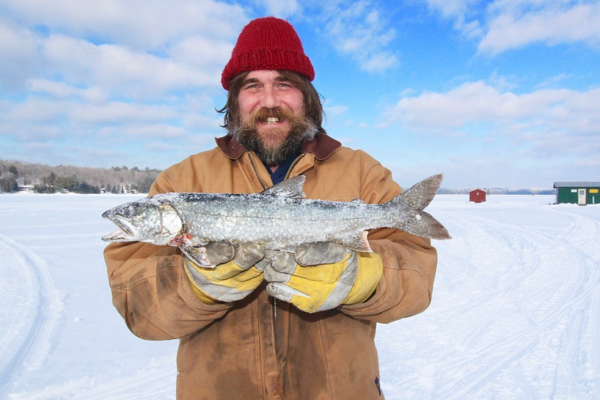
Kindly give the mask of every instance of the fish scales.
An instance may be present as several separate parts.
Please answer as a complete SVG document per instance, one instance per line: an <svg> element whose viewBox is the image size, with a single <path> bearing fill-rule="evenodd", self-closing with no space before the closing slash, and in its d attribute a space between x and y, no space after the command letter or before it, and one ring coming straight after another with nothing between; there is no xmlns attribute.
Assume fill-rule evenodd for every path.
<svg viewBox="0 0 600 400"><path fill-rule="evenodd" d="M254 242L262 244L268 248L292 247L303 243L332 240L343 241L347 238L349 232L355 234L381 225L379 220L384 219L383 208L378 205L369 205L362 203L328 202L259 195L212 195L208 196L196 195L188 196L184 194L175 204L187 232L201 242L228 240L235 244Z"/></svg>
<svg viewBox="0 0 600 400"><path fill-rule="evenodd" d="M420 182L387 203L379 204L366 204L361 201L341 202L306 199L302 189L305 176L294 177L257 194L165 193L118 206L103 213L103 217L113 221L120 229L102 238L106 241L140 241L161 245L177 245L185 251L192 247L196 249L212 241L228 241L234 244L258 243L269 249L289 249L303 243L334 241L357 251L371 251L365 231L376 228L396 228L419 236L436 239L450 239L447 229L423 209L430 203L441 183L442 175L435 175Z"/></svg>

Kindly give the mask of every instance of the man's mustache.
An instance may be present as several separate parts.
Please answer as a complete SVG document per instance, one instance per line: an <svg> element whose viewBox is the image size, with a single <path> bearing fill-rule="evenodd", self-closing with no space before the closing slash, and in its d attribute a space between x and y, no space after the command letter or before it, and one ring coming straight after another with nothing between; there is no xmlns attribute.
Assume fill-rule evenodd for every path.
<svg viewBox="0 0 600 400"><path fill-rule="evenodd" d="M258 123L267 123L269 118L277 118L280 122L286 120L292 122L300 118L294 114L291 110L285 109L280 108L282 107L266 108L264 107L258 110L257 110L250 115L246 122L246 124L250 123L253 127Z"/></svg>

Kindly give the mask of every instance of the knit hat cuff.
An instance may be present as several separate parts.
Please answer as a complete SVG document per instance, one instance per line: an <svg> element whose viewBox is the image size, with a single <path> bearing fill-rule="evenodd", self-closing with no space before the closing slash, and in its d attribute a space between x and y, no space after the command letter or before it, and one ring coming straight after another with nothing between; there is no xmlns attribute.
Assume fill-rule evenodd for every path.
<svg viewBox="0 0 600 400"><path fill-rule="evenodd" d="M268 49L258 49L242 53L231 59L223 71L221 83L226 90L228 90L230 80L240 73L248 71L261 70L287 70L299 73L305 76L311 81L314 79L315 73L309 58L304 54L284 49L270 48Z"/></svg>

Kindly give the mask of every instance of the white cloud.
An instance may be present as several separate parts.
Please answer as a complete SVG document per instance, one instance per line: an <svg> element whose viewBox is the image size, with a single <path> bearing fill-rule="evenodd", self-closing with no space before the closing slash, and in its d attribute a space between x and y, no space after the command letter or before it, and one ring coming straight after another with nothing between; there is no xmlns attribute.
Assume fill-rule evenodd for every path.
<svg viewBox="0 0 600 400"><path fill-rule="evenodd" d="M400 124L407 130L437 135L441 137L452 135L469 130L474 130L479 138L503 138L524 148L530 148L542 154L569 153L587 154L600 152L600 138L597 134L600 123L600 88L583 91L564 89L546 89L523 94L501 91L481 81L466 83L445 93L426 93L412 97L404 97L394 106L387 109L382 118L384 122L379 128L385 128L395 124Z"/></svg>
<svg viewBox="0 0 600 400"><path fill-rule="evenodd" d="M53 97L61 99L68 98L79 98L91 103L102 103L108 101L108 93L104 90L98 87L85 88L85 89L73 87L62 82L58 82L45 79L29 79L28 84L29 92L34 93L47 94Z"/></svg>
<svg viewBox="0 0 600 400"><path fill-rule="evenodd" d="M82 103L75 101L58 100L46 98L31 97L26 100L4 110L2 118L5 123L0 126L0 134L6 137L12 137L19 141L44 140L60 137L75 137L90 130L101 132L101 128L105 126L118 127L120 128L153 124L160 125L171 119L176 119L180 116L176 109L165 106L136 104L132 103L112 102L98 105Z"/></svg>
<svg viewBox="0 0 600 400"><path fill-rule="evenodd" d="M79 0L75 2L68 0L3 0L4 5L11 17L30 26L45 26L53 30L60 31L68 35L82 36L103 43L119 42L139 50L158 49L184 37L200 35L227 40L234 40L246 18L243 8L239 6L210 0L104 0L100 1L88 0Z"/></svg>
<svg viewBox="0 0 600 400"><path fill-rule="evenodd" d="M395 29L390 28L386 19L372 2L366 1L353 2L349 7L337 2L323 4L323 10L321 16L324 20L324 31L330 38L334 46L340 53L348 55L358 63L361 69L370 72L382 72L399 64L397 57L392 51L387 48L396 35Z"/></svg>
<svg viewBox="0 0 600 400"><path fill-rule="evenodd" d="M228 41L208 38L201 36L192 36L182 40L169 49L167 53L173 60L189 66L193 66L199 68L212 70L217 69L219 73L227 63L231 55L233 49L234 43Z"/></svg>
<svg viewBox="0 0 600 400"><path fill-rule="evenodd" d="M507 4L505 9L496 7L498 13L489 24L489 30L478 46L480 52L494 55L510 49L523 47L532 43L540 42L549 45L555 45L561 43L583 42L596 46L600 45L600 4L574 4L570 3L563 5L552 3L544 3L541 8L532 10L516 7L514 3Z"/></svg>
<svg viewBox="0 0 600 400"><path fill-rule="evenodd" d="M362 69L368 72L381 72L398 65L398 59L393 53L389 52L380 52L372 55L367 59L362 62Z"/></svg>
<svg viewBox="0 0 600 400"><path fill-rule="evenodd" d="M144 149L152 151L170 151L174 150L178 147L177 146L173 144L167 144L159 141L155 141L147 144L144 147Z"/></svg>
<svg viewBox="0 0 600 400"><path fill-rule="evenodd" d="M467 37L480 40L477 50L483 54L496 55L508 50L524 47L533 43L543 43L550 46L563 43L583 42L595 47L600 47L600 5L597 0L498 0L491 2L482 2L478 0L425 0L429 9L440 14L444 19L454 20L454 28Z"/></svg>
<svg viewBox="0 0 600 400"><path fill-rule="evenodd" d="M2 110L2 119L13 124L17 129L8 130L0 129L1 134L14 136L22 139L20 127L30 126L38 124L43 125L50 123L53 125L59 126L62 118L64 118L66 109L65 102L38 98L32 96L25 101L12 104L8 107Z"/></svg>
<svg viewBox="0 0 600 400"><path fill-rule="evenodd" d="M184 137L187 133L186 130L180 127L163 124L147 124L146 123L126 126L103 128L102 132L102 136L120 137L128 140L132 138L143 139L139 144L144 144L150 140L156 138L168 140L169 139L176 139Z"/></svg>
<svg viewBox="0 0 600 400"><path fill-rule="evenodd" d="M17 89L21 88L27 78L36 68L40 64L37 51L38 38L33 33L26 29L6 23L0 20L0 88L11 89Z"/></svg>
<svg viewBox="0 0 600 400"><path fill-rule="evenodd" d="M511 100L516 96L511 93L499 93L495 88L487 86L483 81L464 84L446 93L427 92L417 97L403 97L396 105L386 112L385 125L401 122L406 125L422 128L458 128L471 121L478 121L487 120L495 116L499 116L510 108ZM435 114L435 118L430 117Z"/></svg>
<svg viewBox="0 0 600 400"><path fill-rule="evenodd" d="M68 110L70 118L73 124L93 124L98 125L135 123L135 124L155 122L158 123L161 121L177 117L178 113L171 108L165 105L148 105L132 103L116 102L116 101L101 105L79 104L71 104Z"/></svg>
<svg viewBox="0 0 600 400"><path fill-rule="evenodd" d="M81 88L100 88L111 95L135 97L152 96L164 96L167 91L195 90L199 87L218 88L222 69L229 57L235 40L247 18L243 7L209 0L106 0L99 2L84 0L73 2L66 0L43 1L39 0L4 0L0 20L0 88L23 89L25 82L57 81L63 79L66 85Z"/></svg>
<svg viewBox="0 0 600 400"><path fill-rule="evenodd" d="M426 0L428 7L432 10L440 12L443 17L448 18L463 18L468 9L470 5L479 1L477 0Z"/></svg>
<svg viewBox="0 0 600 400"><path fill-rule="evenodd" d="M343 105L335 105L331 106L325 106L324 111L325 109L326 114L339 115L345 113L348 109L348 107Z"/></svg>
<svg viewBox="0 0 600 400"><path fill-rule="evenodd" d="M86 0L74 2L66 0L2 0L0 22L0 145L6 156L31 160L105 164L119 159L134 162L151 156L153 166L168 164L183 159L192 148L199 151L209 145L208 139L221 133L211 97L220 91L220 73L229 57L236 38L247 19L245 9L237 5L205 0L104 0L99 2ZM144 145L151 143L162 143L172 150L143 152Z"/></svg>
<svg viewBox="0 0 600 400"><path fill-rule="evenodd" d="M480 0L426 0L428 8L432 11L440 13L443 18L454 20L454 28L459 31L463 32L468 37L478 37L481 33L480 21L474 20L469 21L470 15L475 13L472 11L480 2Z"/></svg>
<svg viewBox="0 0 600 400"><path fill-rule="evenodd" d="M39 88L51 87L53 95L58 92L63 98L31 96L20 103L3 105L0 111L0 135L6 138L11 137L18 141L43 141L62 137L71 139L85 135L89 137L101 137L110 134L116 134L124 138L129 135L140 136L146 135L164 138L173 137L174 133L180 136L186 131L193 132L198 128L210 132L219 130L215 114L210 108L203 110L206 115L190 112L181 104L145 104L114 101L98 104L82 102L77 97L73 98L69 94L71 90L78 94L76 89L45 82ZM50 90L43 93L49 94Z"/></svg>
<svg viewBox="0 0 600 400"><path fill-rule="evenodd" d="M85 94L92 95L92 88L99 88L110 96L137 98L148 96L163 97L170 91L189 91L207 88L218 90L221 71L228 59L240 29L247 21L246 10L238 5L210 0L104 0L100 2L85 0L74 2L67 0L46 1L42 0L3 0L0 22L0 89L23 90L26 82L35 82L36 90L53 91L56 96L66 95L59 86L49 87L48 82L64 80L65 85L87 90ZM39 89L44 80L46 88ZM71 91L70 96L77 95Z"/></svg>
<svg viewBox="0 0 600 400"><path fill-rule="evenodd" d="M188 113L184 115L182 120L184 125L185 126L190 129L214 130L218 128L223 122L223 118L219 116L215 113L214 115L202 115L198 113ZM207 109L210 110L210 108Z"/></svg>
<svg viewBox="0 0 600 400"><path fill-rule="evenodd" d="M200 69L195 69L185 64L177 62L173 59L163 58L146 53L134 52L118 45L95 45L87 41L63 36L56 35L50 37L46 42L44 48L44 54L53 69L68 80L70 84L79 84L98 85L114 93L131 96L150 95L157 95L169 90L202 86L218 86L219 77L217 72L208 73Z"/></svg>
<svg viewBox="0 0 600 400"><path fill-rule="evenodd" d="M546 80L535 86L538 88L541 88L550 87L555 85L571 77L571 74L561 73Z"/></svg>

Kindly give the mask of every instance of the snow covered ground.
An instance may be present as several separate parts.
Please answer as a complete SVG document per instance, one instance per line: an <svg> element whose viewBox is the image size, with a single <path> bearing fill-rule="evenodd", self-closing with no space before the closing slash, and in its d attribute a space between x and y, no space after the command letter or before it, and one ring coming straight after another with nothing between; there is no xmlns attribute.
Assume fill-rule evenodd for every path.
<svg viewBox="0 0 600 400"><path fill-rule="evenodd" d="M441 255L432 306L421 315L379 327L377 338L382 373L381 382L387 400L412 399L600 399L600 206L551 205L554 196L488 196L488 203L470 204L464 195L438 195L428 210L447 226L454 239L435 243ZM134 338L112 306L102 254L104 244L99 237L113 230L113 225L99 216L103 211L141 195L0 195L0 399L174 399L176 341L150 342Z"/></svg>

